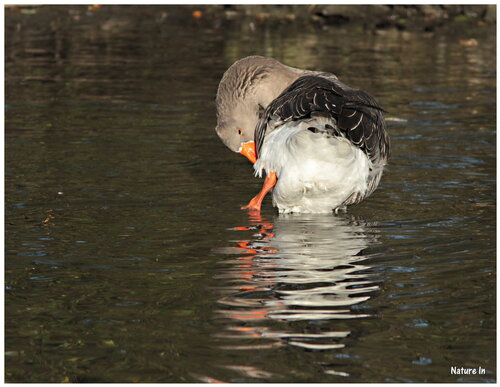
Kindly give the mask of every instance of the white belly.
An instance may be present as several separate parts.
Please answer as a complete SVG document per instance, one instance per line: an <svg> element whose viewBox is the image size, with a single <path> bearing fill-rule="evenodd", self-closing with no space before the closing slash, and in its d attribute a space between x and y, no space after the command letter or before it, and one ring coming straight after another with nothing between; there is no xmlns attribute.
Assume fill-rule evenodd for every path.
<svg viewBox="0 0 500 387"><path fill-rule="evenodd" d="M276 172L278 180L273 192L273 205L278 207L280 213L299 212L304 213L327 213L345 206L345 201L355 195L366 196L368 189L368 179L370 171L371 163L363 151L353 145L345 138L325 135L312 132L306 129L311 126L311 122L300 121L284 125L268 134L263 145L257 161L254 166L257 175L262 177L262 172Z"/></svg>

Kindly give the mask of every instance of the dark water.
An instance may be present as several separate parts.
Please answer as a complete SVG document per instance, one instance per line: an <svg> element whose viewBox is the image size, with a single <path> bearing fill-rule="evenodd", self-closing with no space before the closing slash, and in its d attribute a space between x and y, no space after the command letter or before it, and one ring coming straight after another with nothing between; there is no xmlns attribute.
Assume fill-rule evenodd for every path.
<svg viewBox="0 0 500 387"><path fill-rule="evenodd" d="M429 34L392 31L373 33L353 24L325 30L297 23L253 23L191 17L191 8L105 6L90 13L83 7L49 7L6 12L5 201L5 379L10 382L396 382L484 382L496 380L496 76L495 27L461 24ZM267 198L261 216L250 216L238 208L260 189L248 161L224 148L215 134L214 94L222 73L235 59L252 54L270 55L292 66L335 72L347 83L373 93L386 108L394 155L376 194L340 216L278 215ZM452 375L450 367L484 368L484 375ZM463 46L458 41L475 37L478 46Z"/></svg>

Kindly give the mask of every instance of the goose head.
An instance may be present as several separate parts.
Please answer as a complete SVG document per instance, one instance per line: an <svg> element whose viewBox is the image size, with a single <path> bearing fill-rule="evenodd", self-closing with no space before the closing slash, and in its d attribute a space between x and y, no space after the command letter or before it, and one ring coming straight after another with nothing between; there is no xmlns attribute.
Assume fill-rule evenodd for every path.
<svg viewBox="0 0 500 387"><path fill-rule="evenodd" d="M236 61L224 74L219 85L216 98L217 121L216 132L226 146L233 151L242 153L254 163L255 153L252 160L251 149L253 144L255 128L263 111L282 91L306 71L293 68L282 64L275 59L258 56L251 56Z"/></svg>

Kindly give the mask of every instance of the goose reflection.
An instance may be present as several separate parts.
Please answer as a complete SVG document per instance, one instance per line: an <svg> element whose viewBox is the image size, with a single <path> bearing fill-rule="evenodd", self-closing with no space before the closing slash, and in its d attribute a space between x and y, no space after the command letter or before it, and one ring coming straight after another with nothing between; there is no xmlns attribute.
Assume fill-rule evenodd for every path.
<svg viewBox="0 0 500 387"><path fill-rule="evenodd" d="M249 224L231 229L238 233L252 236L248 239L236 239L233 246L220 251L229 254L235 254L235 258L220 262L224 266L216 277L220 282L219 314L230 321L226 331L219 334L219 338L232 339L229 344L221 347L235 349L258 349L291 345L317 350L335 349L345 347L341 340L350 334L348 329L331 330L335 325L327 321L364 318L370 315L356 306L368 300L378 289L377 280L366 261L365 249L376 241L376 234L365 222L348 215L340 216L313 214L283 214L274 218L273 223L257 215L250 215ZM297 322L307 322L307 330L303 324L297 326Z"/></svg>

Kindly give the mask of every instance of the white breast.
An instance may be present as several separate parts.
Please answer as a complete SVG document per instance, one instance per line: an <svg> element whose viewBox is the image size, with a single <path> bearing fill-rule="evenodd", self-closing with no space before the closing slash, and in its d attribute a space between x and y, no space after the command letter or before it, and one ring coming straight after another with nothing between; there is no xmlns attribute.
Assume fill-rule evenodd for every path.
<svg viewBox="0 0 500 387"><path fill-rule="evenodd" d="M351 144L349 140L342 137L331 136L324 133L314 133L306 128L319 125L311 119L287 123L267 134L254 167L257 176L262 176L263 171L270 172L275 171L279 180L273 191L273 205L278 207L280 213L300 212L305 213L326 213L344 207L346 201L356 195L361 198L367 195L371 162L362 150Z"/></svg>

